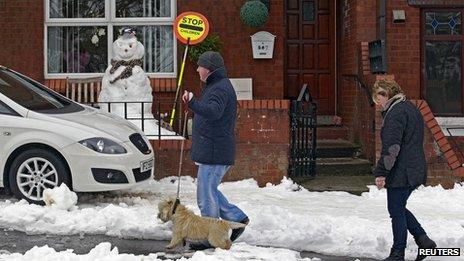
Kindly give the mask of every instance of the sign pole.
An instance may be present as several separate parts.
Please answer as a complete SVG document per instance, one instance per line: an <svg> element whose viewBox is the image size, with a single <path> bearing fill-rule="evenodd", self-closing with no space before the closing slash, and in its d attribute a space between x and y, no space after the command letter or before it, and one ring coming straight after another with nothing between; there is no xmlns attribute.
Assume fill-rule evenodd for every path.
<svg viewBox="0 0 464 261"><path fill-rule="evenodd" d="M177 39L185 45L184 53L180 71L179 73L174 103L169 120L167 128L173 129L174 120L176 115L176 106L178 102L180 94L185 66L188 50L190 45L195 45L202 42L208 34L209 30L209 23L207 19L202 14L195 12L184 12L176 17L173 26L173 30Z"/></svg>
<svg viewBox="0 0 464 261"><path fill-rule="evenodd" d="M182 85L183 76L185 65L187 55L190 41L190 37L189 39L188 37L187 42L184 52L183 59L181 66L181 70L180 70L178 82L176 92L173 108L172 110L170 119L169 124L172 128L174 120L176 109L176 105L178 101L179 94L181 85Z"/></svg>
<svg viewBox="0 0 464 261"><path fill-rule="evenodd" d="M209 33L209 22L202 14L194 12L185 12L176 17L173 27L177 39L186 45L179 75L175 98L169 124L172 127L174 121L177 103L179 98L179 94L182 83L185 65L189 46L197 44L203 41ZM179 198L181 177L183 154L185 140L185 136L188 117L188 110L186 110L184 115L183 132L184 139L182 139L181 150L179 162L178 177L178 183L176 200L175 207L180 202Z"/></svg>

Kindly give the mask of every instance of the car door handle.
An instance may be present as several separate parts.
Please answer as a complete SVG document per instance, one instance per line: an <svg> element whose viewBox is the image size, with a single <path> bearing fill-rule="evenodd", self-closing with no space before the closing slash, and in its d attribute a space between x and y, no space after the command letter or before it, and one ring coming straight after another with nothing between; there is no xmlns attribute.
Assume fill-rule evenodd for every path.
<svg viewBox="0 0 464 261"><path fill-rule="evenodd" d="M11 136L11 133L9 132L3 132L3 135L6 136Z"/></svg>

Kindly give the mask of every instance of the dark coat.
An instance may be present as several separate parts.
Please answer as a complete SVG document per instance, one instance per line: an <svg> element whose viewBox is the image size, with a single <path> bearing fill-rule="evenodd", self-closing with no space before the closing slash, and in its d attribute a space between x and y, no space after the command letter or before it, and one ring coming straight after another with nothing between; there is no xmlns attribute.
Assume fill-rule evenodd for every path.
<svg viewBox="0 0 464 261"><path fill-rule="evenodd" d="M374 172L375 177L383 176L387 178L385 187L389 188L400 187L413 187L425 184L427 177L425 156L423 147L424 133L424 123L422 115L416 107L411 102L407 101L392 102L389 108L383 111L382 114L384 120L381 131L381 135L382 147L381 154Z"/></svg>
<svg viewBox="0 0 464 261"><path fill-rule="evenodd" d="M206 85L203 90L200 98L192 98L189 102L188 107L195 113L193 121L192 138L191 159L197 163L213 165L233 165L235 160L235 132L237 105L237 97L230 81L227 77L225 69L218 69L208 76L206 80Z"/></svg>

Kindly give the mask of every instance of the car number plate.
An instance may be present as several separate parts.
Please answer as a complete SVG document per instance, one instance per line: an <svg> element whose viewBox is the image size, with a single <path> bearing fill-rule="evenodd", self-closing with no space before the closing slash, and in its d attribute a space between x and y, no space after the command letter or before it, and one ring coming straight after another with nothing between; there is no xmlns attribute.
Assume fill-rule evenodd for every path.
<svg viewBox="0 0 464 261"><path fill-rule="evenodd" d="M154 163L154 159L150 159L148 160L147 160L140 162L140 172L144 172L149 170L153 168Z"/></svg>

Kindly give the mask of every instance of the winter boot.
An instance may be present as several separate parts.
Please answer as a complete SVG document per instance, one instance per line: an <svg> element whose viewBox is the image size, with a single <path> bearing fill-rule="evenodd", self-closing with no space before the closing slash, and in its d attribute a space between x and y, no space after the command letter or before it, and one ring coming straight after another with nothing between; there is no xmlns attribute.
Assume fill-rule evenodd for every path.
<svg viewBox="0 0 464 261"><path fill-rule="evenodd" d="M419 248L428 249L436 248L437 247L436 243L432 240L425 234L422 235L414 238L416 243L417 244ZM416 256L416 261L419 261L424 259L428 256L422 255L420 255L418 250L417 258Z"/></svg>
<svg viewBox="0 0 464 261"><path fill-rule="evenodd" d="M405 251L404 249L400 250L397 250L393 248L391 248L391 251L389 256L385 259L382 260L385 261L402 261L406 260L404 258Z"/></svg>
<svg viewBox="0 0 464 261"><path fill-rule="evenodd" d="M245 228L238 228L236 229L232 229L232 233L230 237L231 241L233 242L234 241L244 232ZM250 218L246 217L244 219L239 222L240 223L244 224L248 224L249 223L249 219Z"/></svg>

